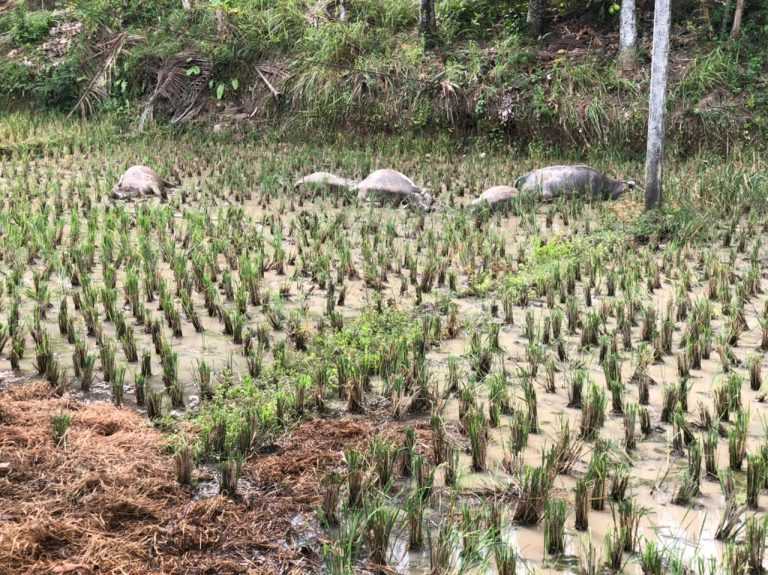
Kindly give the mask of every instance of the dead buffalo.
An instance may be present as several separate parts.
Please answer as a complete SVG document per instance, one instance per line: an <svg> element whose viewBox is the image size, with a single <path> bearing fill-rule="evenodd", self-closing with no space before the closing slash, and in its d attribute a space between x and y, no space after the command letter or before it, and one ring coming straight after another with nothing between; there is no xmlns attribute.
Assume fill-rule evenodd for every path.
<svg viewBox="0 0 768 575"><path fill-rule="evenodd" d="M523 194L533 194L547 201L563 196L580 196L595 199L617 199L626 191L634 186L633 182L614 179L586 165L558 165L538 169L530 172L517 179L516 184L517 189Z"/></svg>

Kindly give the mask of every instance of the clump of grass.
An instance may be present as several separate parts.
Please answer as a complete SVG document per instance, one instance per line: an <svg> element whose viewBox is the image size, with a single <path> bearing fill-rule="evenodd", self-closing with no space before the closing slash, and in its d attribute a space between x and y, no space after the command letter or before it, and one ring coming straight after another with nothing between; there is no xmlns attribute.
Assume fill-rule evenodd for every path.
<svg viewBox="0 0 768 575"><path fill-rule="evenodd" d="M322 498L320 512L320 519L322 524L329 528L339 526L338 507L342 482L342 478L338 473L332 472L325 476L321 482L322 494Z"/></svg>
<svg viewBox="0 0 768 575"><path fill-rule="evenodd" d="M223 461L219 467L219 485L220 493L234 498L237 494L237 489L241 468L241 461L235 458L231 457Z"/></svg>
<svg viewBox="0 0 768 575"><path fill-rule="evenodd" d="M542 453L542 462L540 466L534 467L526 464L518 472L517 480L519 495L513 516L513 520L524 525L534 525L538 523L551 489L554 476L553 464Z"/></svg>
<svg viewBox="0 0 768 575"><path fill-rule="evenodd" d="M590 486L589 481L585 478L580 478L577 482L575 488L575 528L580 531L586 531L588 528L588 521L590 501Z"/></svg>
<svg viewBox="0 0 768 575"><path fill-rule="evenodd" d="M454 446L449 444L447 452L447 456L444 479L446 486L454 486L457 482L459 470L459 450Z"/></svg>
<svg viewBox="0 0 768 575"><path fill-rule="evenodd" d="M176 472L176 477L179 484L184 485L191 485L194 466L194 454L192 446L183 438L181 443L177 446L174 455L174 461Z"/></svg>
<svg viewBox="0 0 768 575"><path fill-rule="evenodd" d="M651 540L647 540L640 554L639 562L643 575L662 575L664 571L665 553L657 545L655 541Z"/></svg>
<svg viewBox="0 0 768 575"><path fill-rule="evenodd" d="M355 450L350 449L345 451L344 458L347 468L348 498L348 506L353 509L357 508L361 505L365 491L365 460L362 454Z"/></svg>
<svg viewBox="0 0 768 575"><path fill-rule="evenodd" d="M753 515L747 519L745 531L744 546L747 562L749 569L749 573L754 574L765 573L764 566L763 568L766 546L766 537L768 534L768 520L765 516L759 517ZM738 565L741 568L743 564Z"/></svg>
<svg viewBox="0 0 768 575"><path fill-rule="evenodd" d="M582 396L585 384L589 383L586 370L579 368L575 370L570 378L569 384L569 400L568 407L577 408L582 408Z"/></svg>
<svg viewBox="0 0 768 575"><path fill-rule="evenodd" d="M457 565L457 558L456 549L458 545L458 534L452 522L445 518L438 526L434 535L430 530L428 539L429 543L430 568L433 575L450 575L455 572Z"/></svg>
<svg viewBox="0 0 768 575"><path fill-rule="evenodd" d="M711 428L705 432L703 442L705 466L706 475L711 478L715 478L718 476L717 461L717 449L719 438L717 430Z"/></svg>
<svg viewBox="0 0 768 575"><path fill-rule="evenodd" d="M393 479L394 467L397 455L397 450L396 446L380 437L375 437L371 443L369 453L369 458L374 467L377 487L382 490L388 490L391 485Z"/></svg>
<svg viewBox="0 0 768 575"><path fill-rule="evenodd" d="M754 391L759 391L762 386L762 367L763 357L759 355L753 354L748 357L747 364L748 372L749 370L750 388Z"/></svg>
<svg viewBox="0 0 768 575"><path fill-rule="evenodd" d="M622 535L618 529L615 527L606 534L604 544L606 555L606 564L612 572L620 572L622 567L624 548L624 541Z"/></svg>
<svg viewBox="0 0 768 575"><path fill-rule="evenodd" d="M604 446L598 445L593 452L588 468L587 477L592 487L591 500L591 506L593 510L601 511L605 508L606 494L606 483L608 479L608 458Z"/></svg>
<svg viewBox="0 0 768 575"><path fill-rule="evenodd" d="M472 462L472 469L477 472L481 472L486 470L487 445L488 435L488 426L484 414L478 409L468 416L468 422L467 426L470 443Z"/></svg>
<svg viewBox="0 0 768 575"><path fill-rule="evenodd" d="M551 556L558 556L563 554L565 550L565 523L567 515L567 506L565 501L558 499L552 499L545 502L544 515L544 543L546 552Z"/></svg>
<svg viewBox="0 0 768 575"><path fill-rule="evenodd" d="M518 571L518 565L520 561L518 552L512 544L501 541L497 541L493 547L494 558L497 572L500 575L516 575Z"/></svg>
<svg viewBox="0 0 768 575"><path fill-rule="evenodd" d="M743 461L746 456L746 442L748 430L749 412L739 411L737 415L736 421L729 431L728 436L729 458L729 467L734 471L740 471L742 467Z"/></svg>
<svg viewBox="0 0 768 575"><path fill-rule="evenodd" d="M124 366L119 366L115 368L111 387L112 391L112 400L115 405L119 407L122 406L124 398L124 390L125 388L124 383L126 370Z"/></svg>
<svg viewBox="0 0 768 575"><path fill-rule="evenodd" d="M51 417L52 435L54 443L57 447L66 445L66 437L71 424L72 419L70 415L65 413L60 413Z"/></svg>
<svg viewBox="0 0 768 575"><path fill-rule="evenodd" d="M587 393L586 400L582 406L582 411L580 427L580 436L586 440L592 440L596 438L605 421L606 396L603 389L593 382L591 383Z"/></svg>
<svg viewBox="0 0 768 575"><path fill-rule="evenodd" d="M635 404L629 404L626 409L623 417L624 431L624 447L627 452L633 451L637 447L636 432L636 422L638 410L638 406Z"/></svg>
<svg viewBox="0 0 768 575"><path fill-rule="evenodd" d="M418 551L423 548L424 538L424 512L425 508L424 501L421 495L418 491L414 491L408 499L405 508L409 530L409 550L414 551Z"/></svg>
<svg viewBox="0 0 768 575"><path fill-rule="evenodd" d="M722 511L718 525L715 532L715 539L722 541L733 541L744 527L743 516L745 511L745 507L738 504L733 496L727 497L725 506Z"/></svg>
<svg viewBox="0 0 768 575"><path fill-rule="evenodd" d="M760 491L765 482L765 464L763 458L759 455L747 455L747 465L746 498L747 506L751 509L757 509L759 500Z"/></svg>
<svg viewBox="0 0 768 575"><path fill-rule="evenodd" d="M642 518L646 514L646 510L640 506L632 499L625 499L619 503L616 507L612 507L612 513L614 516L614 523L616 523L616 509L618 512L618 518L619 532L622 538L624 551L628 553L635 553L639 540L639 529Z"/></svg>

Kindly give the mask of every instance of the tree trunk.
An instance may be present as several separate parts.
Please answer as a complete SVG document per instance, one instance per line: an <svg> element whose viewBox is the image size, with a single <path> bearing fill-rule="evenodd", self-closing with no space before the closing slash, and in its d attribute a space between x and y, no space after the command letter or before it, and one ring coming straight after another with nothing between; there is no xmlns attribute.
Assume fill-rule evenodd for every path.
<svg viewBox="0 0 768 575"><path fill-rule="evenodd" d="M713 31L712 21L711 16L713 0L701 0L701 6L703 23L706 28L708 33L711 34Z"/></svg>
<svg viewBox="0 0 768 575"><path fill-rule="evenodd" d="M620 16L620 47L619 58L622 69L629 70L634 67L636 58L637 40L636 7L635 0L622 0Z"/></svg>
<svg viewBox="0 0 768 575"><path fill-rule="evenodd" d="M419 25L424 44L427 49L433 48L435 44L435 35L436 31L435 18L434 0L420 0L420 21Z"/></svg>
<svg viewBox="0 0 768 575"><path fill-rule="evenodd" d="M744 8L745 0L737 0L733 23L731 31L731 38L736 39L740 34L740 32Z"/></svg>
<svg viewBox="0 0 768 575"><path fill-rule="evenodd" d="M645 201L645 209L652 209L659 206L662 201L663 158L664 153L666 90L669 54L670 28L671 24L670 5L670 0L655 0L654 16L652 61L646 160L645 173L646 186Z"/></svg>
<svg viewBox="0 0 768 575"><path fill-rule="evenodd" d="M546 0L528 0L528 5L527 22L529 34L535 39L537 39L543 34L543 18L546 5Z"/></svg>

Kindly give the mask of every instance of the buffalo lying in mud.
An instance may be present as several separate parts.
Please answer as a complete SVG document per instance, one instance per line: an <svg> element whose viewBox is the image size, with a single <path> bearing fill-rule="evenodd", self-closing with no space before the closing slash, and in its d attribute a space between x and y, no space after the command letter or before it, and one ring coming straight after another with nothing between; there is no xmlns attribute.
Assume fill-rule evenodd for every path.
<svg viewBox="0 0 768 575"><path fill-rule="evenodd" d="M531 171L516 180L515 187L523 194L532 194L546 201L552 200L562 196L581 196L593 199L617 199L626 191L634 187L634 182L614 179L586 165L559 165L546 167Z"/></svg>
<svg viewBox="0 0 768 575"><path fill-rule="evenodd" d="M168 190L175 188L178 184L171 183L162 179L152 168L137 165L131 167L126 170L112 190L112 198L120 200L131 200L140 198L146 196L157 196L167 200L168 194Z"/></svg>
<svg viewBox="0 0 768 575"><path fill-rule="evenodd" d="M509 206L519 194L518 190L512 187L504 185L499 185L487 189L477 198L470 203L470 207L474 209L480 209L487 208L492 212L503 210Z"/></svg>
<svg viewBox="0 0 768 575"><path fill-rule="evenodd" d="M356 191L358 200L388 207L408 207L426 211L432 209L433 201L431 196L420 188L411 180L400 172L390 169L381 169L373 172L360 182L341 177L327 172L316 172L302 178L295 183L295 188L312 187L320 188L325 187L330 191L337 192Z"/></svg>

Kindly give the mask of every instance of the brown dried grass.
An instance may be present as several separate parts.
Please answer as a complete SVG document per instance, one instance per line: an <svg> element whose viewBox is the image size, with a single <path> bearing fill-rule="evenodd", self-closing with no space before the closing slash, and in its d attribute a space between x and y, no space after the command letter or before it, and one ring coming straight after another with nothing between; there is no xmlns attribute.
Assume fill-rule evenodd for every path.
<svg viewBox="0 0 768 575"><path fill-rule="evenodd" d="M0 480L0 562L3 574L51 574L240 573L257 574L315 572L316 558L304 556L291 542L291 518L308 508L289 493L271 493L257 484L251 494L237 501L218 497L196 500L194 490L176 484L173 463L161 433L151 427L139 413L101 403L86 404L52 395L46 383L28 383L0 392L0 463L10 463L10 468ZM55 447L51 433L51 417L64 411L73 415L65 446ZM303 459L305 469L315 473L313 465L322 465L322 457ZM311 480L298 482L309 492ZM300 476L312 476L296 465ZM248 468L263 468L253 461Z"/></svg>

